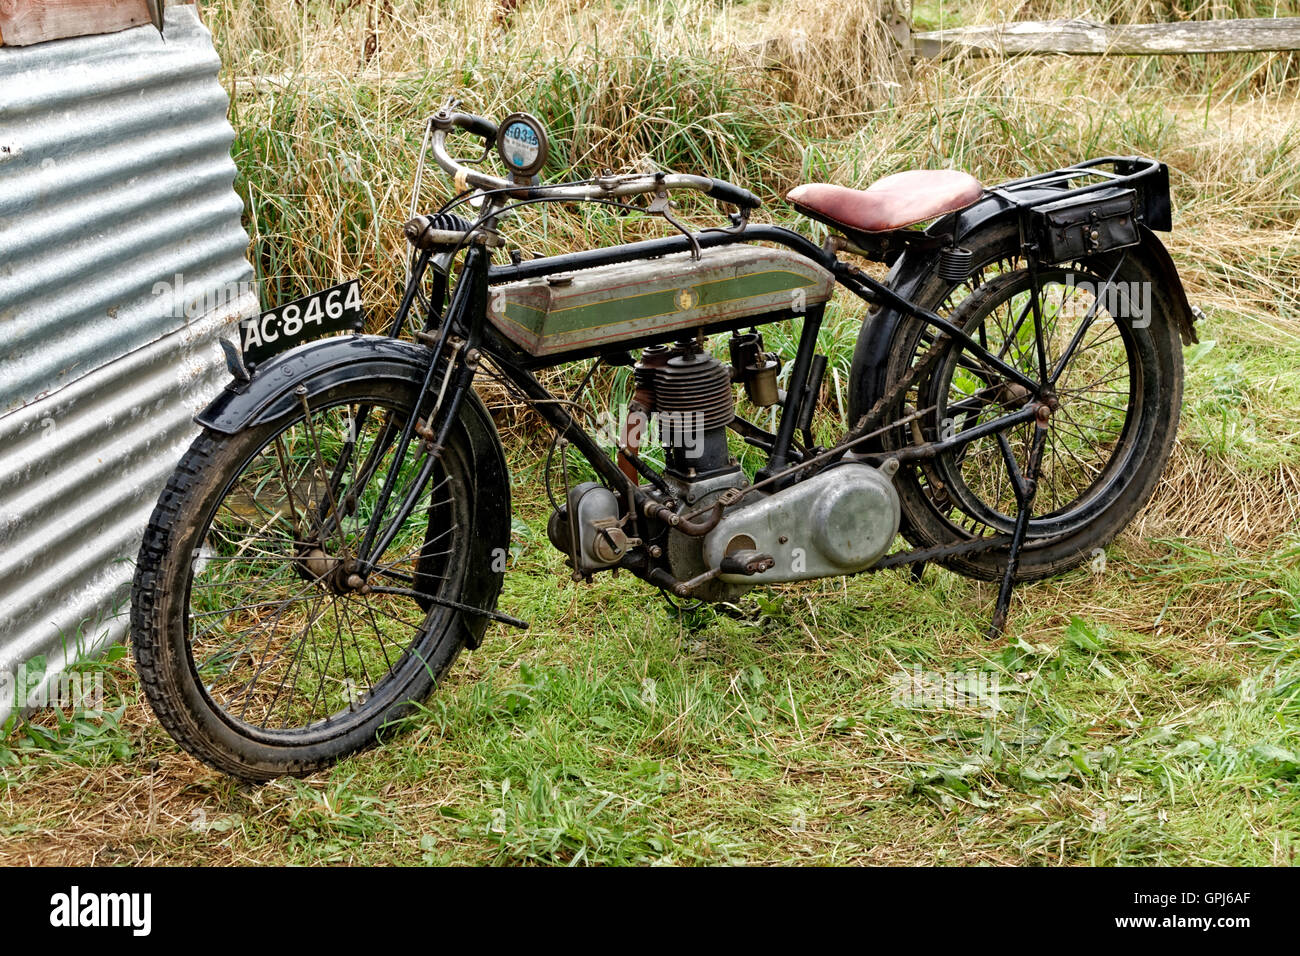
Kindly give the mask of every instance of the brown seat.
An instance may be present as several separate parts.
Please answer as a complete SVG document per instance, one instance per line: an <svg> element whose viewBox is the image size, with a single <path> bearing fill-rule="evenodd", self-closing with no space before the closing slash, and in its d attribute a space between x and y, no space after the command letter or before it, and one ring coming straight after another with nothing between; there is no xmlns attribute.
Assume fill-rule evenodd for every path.
<svg viewBox="0 0 1300 956"><path fill-rule="evenodd" d="M864 232L875 233L886 232L931 219L969 206L982 196L983 187L975 177L957 170L915 170L897 173L880 179L864 190L823 183L802 184L789 192L786 199L815 218Z"/></svg>

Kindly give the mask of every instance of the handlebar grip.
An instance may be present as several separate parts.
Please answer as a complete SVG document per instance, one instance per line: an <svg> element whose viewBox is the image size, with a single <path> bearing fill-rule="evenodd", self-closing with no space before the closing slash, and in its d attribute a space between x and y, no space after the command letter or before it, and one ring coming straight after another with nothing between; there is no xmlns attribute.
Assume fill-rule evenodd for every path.
<svg viewBox="0 0 1300 956"><path fill-rule="evenodd" d="M451 118L452 125L478 136L490 143L496 139L498 128L497 124L485 117L471 114L455 113Z"/></svg>
<svg viewBox="0 0 1300 956"><path fill-rule="evenodd" d="M725 181L716 179L711 179L712 186L707 190L706 195L719 201L731 204L743 209L755 209L761 206L761 201L753 193L748 190Z"/></svg>

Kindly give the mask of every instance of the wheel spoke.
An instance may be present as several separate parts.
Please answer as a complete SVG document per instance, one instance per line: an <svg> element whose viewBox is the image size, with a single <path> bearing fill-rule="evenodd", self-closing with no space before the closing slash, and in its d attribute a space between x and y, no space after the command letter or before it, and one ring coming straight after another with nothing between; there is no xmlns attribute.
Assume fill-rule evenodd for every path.
<svg viewBox="0 0 1300 956"><path fill-rule="evenodd" d="M1065 269L1041 271L1042 290L1036 304L1025 269L1003 272L982 286L980 294L955 304L948 317L993 354L1019 368L1035 367L1045 360L1056 385L1046 445L1041 458L1035 514L1051 516L1054 528L1069 520L1116 477L1118 462L1127 451L1120 439L1135 410L1132 406L1131 338L1107 311L1106 300L1088 289L1104 289L1117 278L1118 270L1108 266L1108 277L1093 276L1077 264L1069 269L1087 278L1089 285L1067 281ZM1008 456L1024 471L1032 428L1018 425L943 455L918 471L935 470L926 492L953 531L964 534L974 527L990 527L996 533L1009 533L1017 508L1008 469ZM956 344L952 355L940 364L911 400L917 408L936 406L933 428L955 422L958 433L1016 408L1033 397L1014 399L998 392L1005 381ZM1026 330L1037 312L1035 334L1027 337ZM1042 534L1031 520L1030 537Z"/></svg>

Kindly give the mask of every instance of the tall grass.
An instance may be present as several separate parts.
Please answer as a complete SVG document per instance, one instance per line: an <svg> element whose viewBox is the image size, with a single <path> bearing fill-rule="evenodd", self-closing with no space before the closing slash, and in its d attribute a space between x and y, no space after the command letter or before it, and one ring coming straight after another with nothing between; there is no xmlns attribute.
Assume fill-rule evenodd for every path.
<svg viewBox="0 0 1300 956"><path fill-rule="evenodd" d="M759 215L820 235L820 227L799 220L780 198L796 182L821 179L858 187L903 168L953 166L994 182L1103 154L1157 155L1172 166L1176 229L1168 240L1193 300L1212 316L1202 336L1221 343L1189 368L1189 376L1223 377L1243 363L1237 347L1292 348L1300 315L1300 169L1292 54L1185 57L1041 57L904 63L881 25L885 0L737 2L707 0L655 3L524 0L511 8L460 0L332 5L315 0L219 1L204 7L225 60L241 192L265 303L287 300L347 276L360 275L374 325L386 323L397 299L407 249L401 235L423 119L451 95L466 109L495 117L520 108L542 116L556 141L550 179L647 166L721 176L748 185L767 201ZM1225 491L1207 470L1209 459L1288 469L1296 463L1289 413L1228 401L1209 385L1211 398L1192 398L1188 442L1210 458L1178 458L1189 482L1216 489L1207 512ZM975 22L1088 13L1094 19L1136 21L1292 11L1286 6L1126 3L1028 5L986 0L971 4L917 3L917 22ZM662 224L601 209L551 207L516 217L509 232L526 254L551 253L662 234ZM846 300L834 306L826 348L833 355L850 355L861 304ZM1272 514L1293 514L1295 503L1273 491L1279 474L1262 486L1255 500ZM427 209L448 196L448 185L433 170L419 204ZM686 199L684 211L704 223L715 215L708 203ZM825 395L827 423L840 415L832 377ZM1260 364L1276 369L1283 353L1270 351Z"/></svg>
<svg viewBox="0 0 1300 956"><path fill-rule="evenodd" d="M255 4L218 0L203 9L223 54L237 135L235 153L266 302L282 300L340 275L361 274L379 311L394 298L404 252L400 232L423 118L453 94L470 110L498 116L516 108L534 111L548 123L557 145L549 176L560 177L642 166L703 172L743 182L763 195L777 220L790 218L778 197L799 180L822 177L855 186L908 166L958 166L993 181L1105 153L1154 153L1171 162L1181 220L1197 223L1230 207L1222 242L1201 230L1185 234L1216 269L1262 287L1251 306L1270 307L1295 293L1258 273L1280 273L1294 262L1290 249L1258 248L1257 231L1290 225L1297 215L1294 118L1273 105L1291 84L1268 79L1290 55L1203 57L1199 72L1183 58L1048 58L915 64L904 72L880 26L881 0L820 4L790 0L769 6L706 0L653 4L525 0L507 14L495 5L459 0L342 5L275 0ZM584 210L553 210L519 220L515 236L535 251L555 251L644 234L645 224ZM1226 5L1141 3L1103 5L1099 17L1129 19L1173 19L1228 11ZM1037 8L991 2L961 7L963 18L978 22L1042 12ZM435 175L423 204L446 193ZM945 8L924 3L917 16Z"/></svg>

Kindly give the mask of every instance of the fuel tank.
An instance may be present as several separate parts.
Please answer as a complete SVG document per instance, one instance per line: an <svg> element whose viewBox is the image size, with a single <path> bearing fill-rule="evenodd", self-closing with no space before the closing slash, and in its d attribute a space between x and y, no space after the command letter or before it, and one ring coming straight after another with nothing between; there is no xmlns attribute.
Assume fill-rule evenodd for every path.
<svg viewBox="0 0 1300 956"><path fill-rule="evenodd" d="M685 252L654 259L592 268L493 286L489 296L488 319L498 331L534 357L599 348L680 329L687 336L697 329L728 325L752 316L798 315L830 298L835 281L828 270L788 249L739 243L703 250L698 261Z"/></svg>

